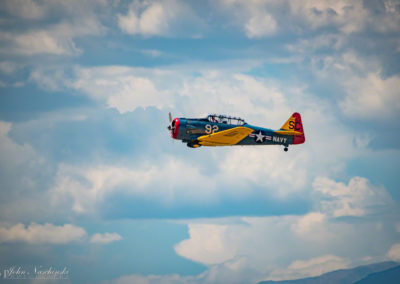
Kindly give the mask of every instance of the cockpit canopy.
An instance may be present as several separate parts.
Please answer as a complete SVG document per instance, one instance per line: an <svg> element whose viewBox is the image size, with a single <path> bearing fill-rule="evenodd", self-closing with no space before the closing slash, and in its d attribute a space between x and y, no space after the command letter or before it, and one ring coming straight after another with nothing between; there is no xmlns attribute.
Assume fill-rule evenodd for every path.
<svg viewBox="0 0 400 284"><path fill-rule="evenodd" d="M221 123L235 125L243 125L247 122L244 121L244 119L238 117L234 117L223 115L211 114L207 116L207 120L214 123Z"/></svg>

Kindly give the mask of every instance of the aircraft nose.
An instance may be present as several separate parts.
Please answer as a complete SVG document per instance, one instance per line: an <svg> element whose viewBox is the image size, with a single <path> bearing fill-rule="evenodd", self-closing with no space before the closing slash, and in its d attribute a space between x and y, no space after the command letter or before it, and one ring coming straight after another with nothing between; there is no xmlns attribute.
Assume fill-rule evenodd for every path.
<svg viewBox="0 0 400 284"><path fill-rule="evenodd" d="M172 121L171 126L171 137L175 139L177 139L179 131L179 125L180 123L179 118L176 118Z"/></svg>

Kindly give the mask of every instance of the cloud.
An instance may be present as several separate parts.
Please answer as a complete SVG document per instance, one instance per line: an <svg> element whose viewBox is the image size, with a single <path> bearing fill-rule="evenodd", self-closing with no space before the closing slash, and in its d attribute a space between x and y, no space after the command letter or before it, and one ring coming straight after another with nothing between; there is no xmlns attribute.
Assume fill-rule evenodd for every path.
<svg viewBox="0 0 400 284"><path fill-rule="evenodd" d="M215 69L206 68L182 69L175 67L159 69L155 68L137 68L122 66L109 66L86 68L78 66L72 70L55 70L51 68L37 68L31 75L31 81L36 83L48 90L75 90L88 97L109 107L117 109L121 113L131 112L139 108L152 107L185 110L184 115L197 116L210 112L227 113L244 116L252 123L261 125L267 121L274 127L279 127L294 110L310 112L306 116L317 118L309 121L315 123L334 119L327 103L301 90L286 88L275 81L254 77L238 72L233 72L223 67ZM325 124L321 131L329 131L329 126ZM201 72L200 76L191 75L196 71ZM72 79L65 75L72 72Z"/></svg>
<svg viewBox="0 0 400 284"><path fill-rule="evenodd" d="M327 88L333 89L332 99L336 101L338 108L347 118L358 120L366 120L370 121L375 120L379 122L387 121L397 117L400 109L399 100L399 96L396 88L400 81L399 74L391 74L388 76L384 76L383 65L385 58L379 58L376 54L370 55L362 55L354 50L349 49L347 40L339 36L331 35L323 35L309 40L302 40L294 44L290 44L286 47L294 53L298 53L307 58L306 62L311 62L311 71L317 80ZM320 51L329 48L325 45L333 46L333 50L327 54Z"/></svg>
<svg viewBox="0 0 400 284"><path fill-rule="evenodd" d="M232 217L222 220L210 220L200 221L198 225L194 220L188 224L189 232L189 239L184 240L175 246L175 251L180 255L186 258L206 264L221 264L227 261L234 260L236 256L247 256L254 266L258 266L255 262L255 258L264 264L275 257L274 252L269 249L270 242L277 233L277 231L271 231L268 235L267 232L276 226L278 221L281 221L282 227L286 227L288 219L292 219L292 217L285 216L284 217L241 218L238 220ZM268 236L269 243L264 237L263 240L257 237L261 235ZM259 252L264 251L264 256L263 258L255 250L256 246ZM265 254L267 250L269 254ZM205 237L210 235L210 238Z"/></svg>
<svg viewBox="0 0 400 284"><path fill-rule="evenodd" d="M69 38L59 37L55 34L50 33L47 31L41 30L13 36L10 34L1 34L0 39L9 39L14 45L14 53L25 55L31 55L48 53L49 54L60 55L65 54L69 55L80 52L76 47L73 41Z"/></svg>
<svg viewBox="0 0 400 284"><path fill-rule="evenodd" d="M348 186L342 183L338 183L328 178L317 177L313 183L313 187L314 191L321 193L328 199L321 202L322 210L335 217L348 216L362 216L380 211L379 208L383 209L387 206L394 203L383 187L378 187L372 186L366 178L358 177L354 177L350 180Z"/></svg>
<svg viewBox="0 0 400 284"><path fill-rule="evenodd" d="M284 156L281 148L256 148L252 149L236 148L230 148L214 157L212 153L216 150L209 149L210 155L206 156L204 160L197 156L201 154L196 152L187 156L177 157L171 154L157 154L157 158L143 160L139 157L134 158L139 162L122 164L114 162L92 165L59 164L55 178L54 185L49 190L48 195L55 210L63 205L79 214L87 214L100 213L103 202L112 196L124 196L124 200L147 200L159 208L181 208L182 204L198 208L202 207L205 201L210 207L223 205L237 199L262 200L289 200L295 194L307 194L307 186L311 177L300 165L308 164L309 158L302 152L296 153L291 156ZM323 208L335 216L349 215L370 210L373 206L377 207L385 205L390 201L381 188L371 186L365 179L355 179L350 181L350 192L341 194L335 201L323 201ZM314 181L314 190L330 196L326 187L337 184L333 181L328 179L320 178ZM149 208L150 212L143 211L144 216L155 214ZM369 194L367 198L362 197L365 192ZM288 172L296 174L294 179ZM210 160L214 166L209 168ZM315 167L315 163L308 166ZM195 164L192 159L197 159ZM207 186L202 185L207 181Z"/></svg>
<svg viewBox="0 0 400 284"><path fill-rule="evenodd" d="M346 219L334 217L322 208L317 207L315 211L302 215L289 215L258 217L238 217L216 218L181 220L175 222L187 224L189 237L174 246L175 252L179 255L190 260L201 263L207 266L207 270L200 274L191 276L165 275L126 275L112 281L110 283L125 283L139 281L146 283L255 283L262 280L275 280L294 279L319 275L330 271L352 267L388 258L396 259L397 244L387 253L387 240L396 239L398 233L393 230L381 230L387 226L392 227L398 223L398 216L391 211L375 211L374 216L362 216L357 219ZM328 190L340 198L346 198L339 193L342 189Z"/></svg>
<svg viewBox="0 0 400 284"><path fill-rule="evenodd" d="M288 1L291 19L279 18L286 23L278 22L280 34L290 34L291 30L295 32L292 42L287 43L286 47L290 54L298 54L302 59L302 64L308 67L301 66L299 73L305 72L304 80L314 81L309 86L309 90L318 93L320 97L327 96L336 101L339 110L348 118L361 121L366 120L371 121L375 120L380 123L397 118L399 112L398 95L394 86L399 84L398 70L392 66L397 56L394 51L397 47L396 35L400 32L400 15L393 1L317 1ZM388 49L383 53L378 50ZM311 70L312 77L307 76ZM378 34L381 40L376 40ZM398 27L393 27L394 23Z"/></svg>
<svg viewBox="0 0 400 284"><path fill-rule="evenodd" d="M49 14L57 15L59 21L55 23L50 21L46 24L39 22L22 21L17 25L23 29L18 29L12 33L5 31L0 32L0 41L3 45L0 49L1 53L28 56L43 54L62 55L76 55L82 53L82 50L77 47L74 40L76 38L91 35L98 35L104 32L104 27L100 22L95 12L105 5L100 1L94 1L90 3L83 4L79 1L70 1L66 4L65 1L51 1L45 5L39 5L37 2L29 1L23 5L19 5L19 1L7 1L6 9L9 13L18 15L23 18L30 18L26 15L32 15L33 18L46 18Z"/></svg>
<svg viewBox="0 0 400 284"><path fill-rule="evenodd" d="M397 87L400 82L400 77L396 74L384 77L382 74L382 62L375 56L364 57L353 51L345 51L335 55L319 56L311 52L312 69L316 76L321 80L328 80L336 82L335 88L340 87L337 92L343 94L335 96L338 106L342 113L349 118L360 120L375 120L379 122L391 120L397 117L400 109L399 98ZM292 48L307 49L308 43L302 43ZM341 39L334 39L335 44L342 45L344 44ZM338 47L340 50L344 47Z"/></svg>
<svg viewBox="0 0 400 284"><path fill-rule="evenodd" d="M156 49L144 49L139 51L141 52L141 53L152 57L155 58L159 57L164 53Z"/></svg>
<svg viewBox="0 0 400 284"><path fill-rule="evenodd" d="M129 6L128 14L117 14L119 28L124 32L132 35L157 36L177 36L185 30L179 26L183 25L190 28L189 32L195 32L191 35L196 35L196 31L200 21L190 6L183 2L175 0L161 1L140 1L134 0Z"/></svg>
<svg viewBox="0 0 400 284"><path fill-rule="evenodd" d="M360 265L365 257L373 255L372 259L382 259L386 253L387 245L379 244L379 249L372 249L370 240L376 238L381 240L387 232L377 229L375 221L365 219L359 223L338 223L332 219L319 220L311 225L312 229L299 235L298 229L304 222L305 216L289 216L249 218L229 218L221 220L211 219L198 221L192 220L188 222L189 238L175 246L175 251L183 257L208 265L207 277L216 276L216 281L229 279L229 283L257 282L264 279L273 280L291 279L314 276L334 270ZM354 239L361 240L360 242L354 243ZM367 240L362 240L368 234ZM215 283L212 281L204 281L208 283ZM236 265L232 264L240 260Z"/></svg>
<svg viewBox="0 0 400 284"><path fill-rule="evenodd" d="M111 242L122 240L122 238L119 234L115 233L109 233L107 232L103 234L97 233L92 236L90 240L90 243L99 244L107 244Z"/></svg>
<svg viewBox="0 0 400 284"><path fill-rule="evenodd" d="M317 29L325 27L335 27L340 31L347 34L349 33L358 32L363 29L368 18L368 12L364 9L362 1L346 1L324 1L320 2L312 1L302 1L301 3L296 1L289 1L291 14L292 16L297 18L305 25L309 26L313 29Z"/></svg>
<svg viewBox="0 0 400 284"><path fill-rule="evenodd" d="M168 20L170 20L163 6L159 3L146 4L148 5L140 15L137 10L139 10L142 6L140 2L136 1L131 4L127 15L118 15L118 22L121 29L126 32L130 34L142 34L157 35L161 35L167 32L168 26Z"/></svg>
<svg viewBox="0 0 400 284"><path fill-rule="evenodd" d="M352 1L348 0L334 1L314 1L310 0L301 2L295 1L288 1L290 12L291 22L297 22L302 30L321 30L325 28L336 29L336 32L345 35L349 35L362 32L371 29L384 33L395 30L399 31L398 27L394 27L392 23L400 21L399 14L393 7L393 1L384 1L384 9L376 9L366 1Z"/></svg>
<svg viewBox="0 0 400 284"><path fill-rule="evenodd" d="M126 88L120 93L118 93L108 99L108 106L118 109L122 114L128 111L132 111L138 107L146 107L160 104L158 101L159 94L152 82L146 78L137 78L134 77L127 79L126 84L127 82Z"/></svg>
<svg viewBox="0 0 400 284"><path fill-rule="evenodd" d="M12 123L0 121L0 155L2 160L0 164L0 185L3 194L7 195L7 199L2 200L0 207L2 217L1 221L18 222L30 222L33 220L38 220L42 221L44 216L52 215L44 206L48 201L44 193L48 185L51 181L51 166L46 158L44 153L38 151L32 143L32 140L28 141L24 140L20 141L12 134L21 126L17 123Z"/></svg>
<svg viewBox="0 0 400 284"><path fill-rule="evenodd" d="M0 226L0 243L21 242L32 244L55 244L53 245L67 244L73 242L80 242L87 241L87 231L81 227L71 224L66 224L58 226L50 223L46 223L42 225L33 222L26 226L21 223L11 226L4 224ZM122 238L118 233L103 233L105 234L97 233L93 234L90 239L89 242L93 244L107 244L116 241L122 240Z"/></svg>
<svg viewBox="0 0 400 284"><path fill-rule="evenodd" d="M69 81L66 76L65 71L66 70L60 69L55 69L57 70L51 69L52 70L44 69L46 70L40 69L36 70L34 70L30 73L29 80L29 81L34 82L41 88L46 90L47 91L61 91L66 89L66 80Z"/></svg>
<svg viewBox="0 0 400 284"><path fill-rule="evenodd" d="M83 92L96 100L105 102L109 107L116 108L120 113L131 112L140 107L144 108L152 106L160 107L167 106L169 96L167 91L160 91L154 83L142 69L138 68L132 68L120 66L109 66L111 67L87 68L80 68L76 69L76 75L77 79L66 86ZM152 70L156 75L156 77L169 77L167 72ZM39 70L38 79L41 81L44 76Z"/></svg>
<svg viewBox="0 0 400 284"><path fill-rule="evenodd" d="M123 193L131 197L151 199L157 203L163 204L178 205L180 200L185 199L186 202L195 203L201 200L212 200L215 196L215 186L210 182L206 188L202 190L192 189L188 191L187 185L200 184L204 178L200 173L198 168L192 165L187 164L181 160L174 159L171 157L166 157L163 162L158 165L144 164L139 167L133 168L117 166L99 166L86 168L67 165L60 165L57 174L55 186L48 192L53 205L65 204L65 200L72 198L72 209L78 213L92 213L96 206L105 199L107 195L118 193ZM182 177L177 180L177 176Z"/></svg>
<svg viewBox="0 0 400 284"><path fill-rule="evenodd" d="M282 149L278 148L272 149L251 149L239 148L229 153L219 166L222 178L226 180L228 184L237 185L244 187L250 183L268 189L268 194L275 196L286 197L291 193L298 191L304 188L307 183L308 175L307 171L303 168L299 167L300 164L307 163L307 154L302 153L298 153L293 156L282 156ZM277 167L278 163L281 166Z"/></svg>
<svg viewBox="0 0 400 284"><path fill-rule="evenodd" d="M222 194L235 200L239 197L261 200L279 199L287 200L298 194L308 195L315 175L340 174L345 168L346 162L367 153L368 137L364 138L341 122L332 111L328 103L299 88L287 88L274 81L222 69L199 68L200 75L193 76L193 69L181 69L175 66L161 69L137 68L121 66L78 67L58 73L49 69L38 69L31 75L31 80L40 84L48 90L74 90L94 101L116 110L123 115L107 111L117 123L109 128L117 128L123 133L131 132L131 125L126 123L134 113L142 108L156 107L166 114L168 109L180 111L175 115L196 117L208 112L223 113L244 116L249 123L278 129L294 110L302 112L307 142L303 145L291 148L291 155L283 155L281 147L232 147L221 149L200 148L210 153L207 160L199 159L196 151L177 157L175 152L159 146L169 139L168 135L157 134L161 122L152 115L144 119L134 116L143 131L148 131L145 136L125 138L140 142L134 147L144 149L154 142L151 152L158 155L158 159L147 159L147 163L121 163L113 161L104 161L95 165L90 164L78 165L64 163L57 166L56 184L51 189L54 205L63 201L58 196L70 198L74 212L81 213L93 212L110 195L123 194L133 197L146 198L160 205L162 197L173 205L199 203L190 196L220 204ZM172 177L180 171L186 173L179 183ZM204 179L208 181L207 191L198 187ZM73 73L72 78L63 78L65 73ZM164 164L175 165L170 169L164 168ZM129 160L136 161L138 153ZM110 147L105 144L100 148ZM149 181L144 184L138 181ZM176 162L172 163L173 156Z"/></svg>
<svg viewBox="0 0 400 284"><path fill-rule="evenodd" d="M311 130L319 128L319 132L307 131L307 144L315 142L313 151L326 151L327 146L333 150L339 148L345 149L334 156L339 160L344 156L360 154L358 149L354 149L353 145L348 145L350 140L361 137L338 122L329 104L304 90L281 85L276 81L259 78L238 72L233 72L223 67L212 69L206 67L190 69L175 66L168 68L138 68L122 66L83 67L77 66L71 69L38 68L31 73L30 81L36 83L43 88L50 91L75 91L90 98L94 101L111 108L115 108L121 113L132 112L139 108L156 107L160 109L179 110L182 115L195 117L209 113L226 113L245 117L250 124L263 125L267 120L271 128L278 128L294 110L302 113L306 128ZM326 134L333 133L338 133L326 143ZM328 156L318 155L318 159L322 161ZM192 75L196 72L200 72L200 76Z"/></svg>
<svg viewBox="0 0 400 284"><path fill-rule="evenodd" d="M272 35L276 32L277 26L277 25L273 17L267 13L263 12L252 15L245 25L246 35L250 38L255 38Z"/></svg>
<svg viewBox="0 0 400 284"><path fill-rule="evenodd" d="M223 0L218 3L222 6L219 8L221 13L228 14L232 19L232 24L236 26L239 24L248 38L259 38L272 36L276 34L279 25L276 19L277 15L274 14L274 9L272 9L272 13L270 13L271 8L273 8L277 5L276 1L270 1L269 3L260 1L226 0Z"/></svg>
<svg viewBox="0 0 400 284"><path fill-rule="evenodd" d="M0 169L4 170L18 167L25 164L30 162L36 158L36 154L33 148L29 144L25 144L21 145L16 143L8 136L14 124L8 122L0 121L0 150L1 156L4 161L8 161L6 169L3 168L3 164L0 165ZM37 161L37 164L40 164L40 161Z"/></svg>
<svg viewBox="0 0 400 284"><path fill-rule="evenodd" d="M222 14L225 14L233 26L239 26L249 38L271 37L277 34L292 34L296 35L329 29L337 34L341 34L345 36L365 31L369 29L382 33L399 32L398 24L400 20L399 14L393 1L384 1L383 5L383 9L375 9L368 4L362 1L352 1L348 0L334 1L255 1L233 0L221 0L217 6Z"/></svg>
<svg viewBox="0 0 400 284"><path fill-rule="evenodd" d="M233 202L241 198L253 200L253 198L265 200L278 199L282 202L291 198L290 193L300 192L306 184L307 177L304 172L300 171L297 179L288 178L287 171L275 166L278 164L290 171L297 163L301 163L302 153L298 158L282 157L283 153L282 149L250 149L246 152L241 148L228 149L219 155L214 157L212 153L215 149L209 149L211 156L197 157L201 153L194 153L184 157L177 157L171 154L156 154L157 158L143 160L140 156L135 158L138 163L126 163L106 162L101 165L88 165L60 164L55 175L55 181L48 194L55 209L60 209L61 204L79 214L86 214L101 213L101 207L104 201L111 197L124 196L125 201L145 200L152 203L159 209L176 209L187 206L195 207L199 210L204 207L204 202L212 208ZM152 208L142 210L141 215L146 216L156 213ZM269 159L261 159L264 155L268 155ZM208 166L211 160L214 166ZM195 164L192 159L197 159ZM203 209L203 214L208 214Z"/></svg>
<svg viewBox="0 0 400 284"><path fill-rule="evenodd" d="M293 224L291 228L296 234L301 235L306 235L310 234L315 231L315 229L319 227L325 223L326 221L326 215L320 212L311 212L299 218L298 222Z"/></svg>
<svg viewBox="0 0 400 284"><path fill-rule="evenodd" d="M350 117L355 118L380 119L388 119L396 117L400 110L400 97L398 91L398 87L400 83L400 76L393 76L385 79L378 73L370 73L365 77L353 77L345 82L347 93L347 95L344 100L340 101L339 104L344 114Z"/></svg>
<svg viewBox="0 0 400 284"><path fill-rule="evenodd" d="M189 232L190 238L181 242L175 246L175 250L179 255L183 255L187 258L206 264L217 264L233 258L236 253L234 249L227 246L225 240L229 237L228 226L223 226L211 224L189 224Z"/></svg>
<svg viewBox="0 0 400 284"><path fill-rule="evenodd" d="M248 281L258 281L262 279L277 280L315 276L333 270L359 265L366 259L381 259L385 257L387 246L383 240L386 236L392 238L396 232L383 231L381 226L394 226L398 219L393 213L382 209L386 206L393 206L392 201L380 198L374 195L386 190L382 188L371 186L367 180L357 177L350 180L349 186L331 181L331 187L326 186L327 181L317 178L314 184L318 191L327 193L338 205L339 213L344 213L341 206L349 201L349 196L353 197L353 205L362 208L371 213L374 207L373 216L359 216L360 220L343 219L339 221L338 217L346 216L341 214L332 214L332 206L318 206L320 199L316 198L316 211L297 216L287 215L272 217L249 217L184 221L188 224L189 238L175 245L175 251L180 255L191 260L205 264L209 266L209 274L214 269L222 272L228 269L232 278L246 275ZM396 258L397 245L386 254L392 258ZM379 249L371 249L371 239L377 240ZM368 203L363 199L354 198L360 194L369 197ZM241 258L240 265L229 267L228 263L236 262ZM346 214L352 215L355 211L347 210ZM365 233L370 237L365 239ZM359 242L353 243L354 238Z"/></svg>
<svg viewBox="0 0 400 284"><path fill-rule="evenodd" d="M9 14L23 18L28 19L40 19L46 14L46 10L45 5L40 5L37 1L29 0L5 0L2 4L2 9L6 10Z"/></svg>
<svg viewBox="0 0 400 284"><path fill-rule="evenodd" d="M370 15L374 15L375 19L369 18L369 27L371 27L376 31L383 33L387 33L398 32L399 28L398 24L400 20L399 2L391 0L387 0L379 3L375 3L374 1L368 2L364 2L364 8L368 10Z"/></svg>
<svg viewBox="0 0 400 284"><path fill-rule="evenodd" d="M0 72L5 73L3 74L11 75L15 73L20 67L19 65L13 62L9 61L1 61L0 64Z"/></svg>
<svg viewBox="0 0 400 284"><path fill-rule="evenodd" d="M397 243L392 246L387 253L387 257L392 260L396 261L400 261L400 243Z"/></svg>
<svg viewBox="0 0 400 284"><path fill-rule="evenodd" d="M62 226L56 226L52 224L48 223L43 225L32 223L26 227L22 222L11 227L0 226L0 243L9 242L25 242L33 244L40 244L44 243L55 244L64 244L72 242L81 241L87 236L86 232L83 228L70 224L65 224Z"/></svg>

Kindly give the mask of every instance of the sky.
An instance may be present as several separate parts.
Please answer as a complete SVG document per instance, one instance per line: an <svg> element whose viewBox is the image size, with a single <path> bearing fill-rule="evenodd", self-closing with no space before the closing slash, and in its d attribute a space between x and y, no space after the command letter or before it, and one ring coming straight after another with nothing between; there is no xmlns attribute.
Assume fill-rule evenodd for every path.
<svg viewBox="0 0 400 284"><path fill-rule="evenodd" d="M89 283L112 284L133 283L160 284L255 283L262 280L293 279L318 275L325 272L388 260L400 261L400 133L400 2L392 0L339 1L233 0L194 1L172 0L159 1L77 0L3 0L0 4L0 273L13 266L32 271L36 267L68 270L68 279L49 283ZM188 148L179 141L173 141L167 129L169 111L175 117L202 117L210 113L240 116L253 125L277 129L296 111L302 114L306 144L291 146L286 153L281 146ZM27 283L46 283L31 278Z"/></svg>

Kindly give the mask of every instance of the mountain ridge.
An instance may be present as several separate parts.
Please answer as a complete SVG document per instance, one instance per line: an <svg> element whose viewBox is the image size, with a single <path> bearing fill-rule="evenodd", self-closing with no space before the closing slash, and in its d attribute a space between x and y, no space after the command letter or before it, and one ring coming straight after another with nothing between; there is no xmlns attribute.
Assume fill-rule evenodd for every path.
<svg viewBox="0 0 400 284"><path fill-rule="evenodd" d="M383 262L366 265L358 266L353 268L336 270L322 274L318 276L289 280L281 280L279 281L269 280L258 282L258 284L333 284L335 283L352 284L358 281L364 280L373 274L383 273L383 272L400 267L399 263L392 261ZM382 277L385 275L382 274L374 277ZM377 282L364 282L367 283L379 283Z"/></svg>

